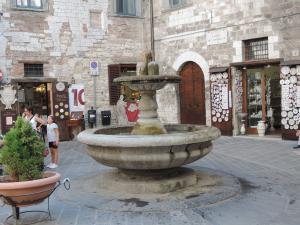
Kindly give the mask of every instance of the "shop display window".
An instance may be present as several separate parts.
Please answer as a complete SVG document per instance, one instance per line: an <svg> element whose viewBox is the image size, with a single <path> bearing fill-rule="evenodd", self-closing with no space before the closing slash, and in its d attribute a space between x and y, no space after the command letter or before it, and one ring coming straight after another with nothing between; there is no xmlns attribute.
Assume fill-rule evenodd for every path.
<svg viewBox="0 0 300 225"><path fill-rule="evenodd" d="M248 89L247 97L248 95L248 123L249 127L256 127L258 122L258 121L262 120L262 98L261 77L262 73L258 70L249 70L248 73L248 83L247 81L248 86L247 91Z"/></svg>
<svg viewBox="0 0 300 225"><path fill-rule="evenodd" d="M281 126L281 97L280 76L278 66L265 66L267 67L253 68L247 69L247 116L248 119L247 124L249 128L256 128L259 121L264 121L266 125L267 132L272 131L280 130Z"/></svg>

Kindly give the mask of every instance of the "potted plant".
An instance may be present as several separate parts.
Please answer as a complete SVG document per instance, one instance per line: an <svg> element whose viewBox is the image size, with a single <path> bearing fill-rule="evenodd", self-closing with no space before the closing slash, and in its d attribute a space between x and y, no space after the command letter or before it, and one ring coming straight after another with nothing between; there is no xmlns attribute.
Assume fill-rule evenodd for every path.
<svg viewBox="0 0 300 225"><path fill-rule="evenodd" d="M7 204L12 204L17 207L30 205L38 203L42 201L51 194L60 178L60 174L53 172L43 172L43 152L45 147L43 141L39 139L35 132L31 127L30 124L19 117L16 122L15 127L10 130L5 136L4 141L4 145L1 151L1 162L3 165L5 176L0 176L0 196L3 196Z"/></svg>

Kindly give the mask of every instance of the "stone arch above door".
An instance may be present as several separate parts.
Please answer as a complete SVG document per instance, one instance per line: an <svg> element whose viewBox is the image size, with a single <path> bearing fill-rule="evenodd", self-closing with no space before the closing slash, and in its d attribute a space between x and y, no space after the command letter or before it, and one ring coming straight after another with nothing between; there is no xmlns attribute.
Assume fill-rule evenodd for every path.
<svg viewBox="0 0 300 225"><path fill-rule="evenodd" d="M175 71L179 72L181 67L187 62L191 61L194 62L199 65L199 66L203 72L205 80L205 81L209 81L209 66L205 59L199 54L195 52L191 51L187 51L178 56L174 62L172 66Z"/></svg>
<svg viewBox="0 0 300 225"><path fill-rule="evenodd" d="M211 124L211 112L210 97L210 93L209 72L209 66L206 60L199 54L190 50L179 55L175 60L172 66L172 68L176 71L178 75L185 64L185 63L190 62L195 62L201 69L203 73L205 82L205 98L206 118L206 125L210 126ZM178 90L177 96L178 94L178 99L180 99L179 92Z"/></svg>

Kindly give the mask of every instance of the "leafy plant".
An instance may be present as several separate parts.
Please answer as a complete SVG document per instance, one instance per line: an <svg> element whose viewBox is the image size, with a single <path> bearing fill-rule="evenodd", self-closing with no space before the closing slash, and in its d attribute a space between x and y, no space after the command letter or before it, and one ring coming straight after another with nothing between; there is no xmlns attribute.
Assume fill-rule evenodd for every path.
<svg viewBox="0 0 300 225"><path fill-rule="evenodd" d="M38 138L35 131L32 128L30 124L19 117L16 122L15 127L10 130L5 136L4 141L4 146L1 152L2 152L1 161L4 166L5 172L9 174L14 180L19 181L24 181L38 179L42 178L43 162L43 156L44 144L42 140Z"/></svg>

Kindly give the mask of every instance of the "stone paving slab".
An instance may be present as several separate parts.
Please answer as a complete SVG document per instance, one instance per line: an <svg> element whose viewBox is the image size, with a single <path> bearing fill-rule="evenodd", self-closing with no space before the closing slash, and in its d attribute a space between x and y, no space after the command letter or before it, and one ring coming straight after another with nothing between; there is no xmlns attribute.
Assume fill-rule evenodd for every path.
<svg viewBox="0 0 300 225"><path fill-rule="evenodd" d="M179 225L183 224L196 225L300 225L300 150L293 150L292 147L296 142L277 140L267 140L233 137L223 137L214 142L214 150L206 157L190 165L191 168L204 167L224 172L238 178L241 183L242 192L237 196L226 201L204 207L197 207L174 209L170 208L165 210L155 211L141 210L140 206L133 206L133 211L120 211L121 206L107 210L99 210L85 203L85 199L79 195L71 203L59 195L68 192L61 187L53 196L50 201L51 211L54 220L37 223L39 225L96 225L100 224L107 225L147 225L166 224ZM64 142L60 147L61 164L57 170L61 173L63 178L68 176L71 180L80 180L87 176L93 176L108 168L99 164L86 155L82 144L75 142ZM0 207L0 224L11 213L8 206ZM37 206L27 208L29 209L43 209L47 206L45 202ZM77 192L71 188L70 192Z"/></svg>

